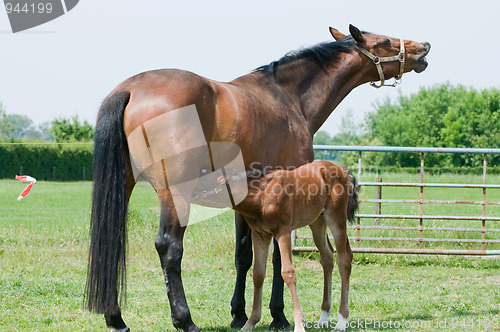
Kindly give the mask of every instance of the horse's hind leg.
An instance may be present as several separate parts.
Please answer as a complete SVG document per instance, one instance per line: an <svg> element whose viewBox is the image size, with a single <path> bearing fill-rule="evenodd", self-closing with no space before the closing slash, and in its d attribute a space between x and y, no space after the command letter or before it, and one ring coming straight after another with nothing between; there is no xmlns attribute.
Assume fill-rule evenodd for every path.
<svg viewBox="0 0 500 332"><path fill-rule="evenodd" d="M349 284L351 272L353 255L349 243L347 233L347 201L345 208L333 207L333 203L329 202L327 205L324 215L327 224L333 234L335 245L337 252L337 259L341 280L341 297L338 320L336 325L335 330L340 331L345 331L347 325L349 314L348 302Z"/></svg>
<svg viewBox="0 0 500 332"><path fill-rule="evenodd" d="M247 274L252 264L252 250L251 229L241 214L235 212L236 244L235 256L236 278L234 293L231 302L231 314L233 318L231 324L231 328L241 328L247 322L248 318L245 312L245 287Z"/></svg>
<svg viewBox="0 0 500 332"><path fill-rule="evenodd" d="M318 322L321 327L329 327L329 318L331 311L332 285L332 274L334 262L334 253L333 248L329 240L325 221L323 216L319 216L317 220L310 225L312 232L314 241L320 253L320 262L322 266L324 275L324 286L323 299L321 307L322 311Z"/></svg>
<svg viewBox="0 0 500 332"><path fill-rule="evenodd" d="M252 310L250 316L242 329L245 330L252 330L256 323L260 320L262 312L262 301L263 283L265 278L267 258L268 256L270 242L272 238L271 236L252 231L252 240L254 248L254 257L255 255L253 274L254 292L254 296Z"/></svg>
<svg viewBox="0 0 500 332"><path fill-rule="evenodd" d="M155 245L160 258L163 272L165 278L168 296L169 299L173 324L176 328L192 332L201 330L193 323L187 303L181 277L181 263L183 252L183 238L186 226L182 227L179 221L170 192L167 188L163 190L156 190L161 204L160 226Z"/></svg>

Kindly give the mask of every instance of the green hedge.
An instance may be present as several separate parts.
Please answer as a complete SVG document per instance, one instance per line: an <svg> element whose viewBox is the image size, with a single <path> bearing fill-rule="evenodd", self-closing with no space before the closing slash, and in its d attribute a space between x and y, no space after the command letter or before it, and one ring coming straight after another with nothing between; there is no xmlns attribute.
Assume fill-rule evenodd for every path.
<svg viewBox="0 0 500 332"><path fill-rule="evenodd" d="M32 176L39 180L75 181L86 180L92 180L92 171L93 145L0 145L0 178L13 179L15 175L23 174ZM436 174L445 173L476 174L482 174L482 166L477 167L425 167L426 173L432 173ZM363 166L363 172L380 172L415 173L419 172L419 167L377 166L366 166L366 160ZM488 164L488 174L500 174L500 166ZM357 164L353 164L351 169L357 172ZM341 160L336 163L342 164Z"/></svg>
<svg viewBox="0 0 500 332"><path fill-rule="evenodd" d="M67 181L88 180L92 180L92 169L93 149L93 145L67 145L63 146L57 145L0 145L0 178L5 178L12 179L21 173L35 177L38 180L50 180Z"/></svg>

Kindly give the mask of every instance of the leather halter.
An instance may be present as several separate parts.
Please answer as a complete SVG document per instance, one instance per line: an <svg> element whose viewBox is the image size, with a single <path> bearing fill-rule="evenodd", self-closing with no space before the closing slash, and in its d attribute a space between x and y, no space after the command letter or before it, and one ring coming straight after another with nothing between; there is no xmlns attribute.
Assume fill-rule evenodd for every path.
<svg viewBox="0 0 500 332"><path fill-rule="evenodd" d="M365 49L354 43L354 45L359 51L372 60L376 67L379 74L380 80L380 85L377 85L374 81L370 82L370 85L375 88L380 88L383 86L387 86L394 87L401 83L404 71L405 57L405 51L404 40L400 38L400 51L398 55L389 57L379 57L374 55ZM393 61L400 61L400 70L399 74L395 78L395 82L391 84L384 84L385 80L383 71L381 63L386 62L390 62Z"/></svg>

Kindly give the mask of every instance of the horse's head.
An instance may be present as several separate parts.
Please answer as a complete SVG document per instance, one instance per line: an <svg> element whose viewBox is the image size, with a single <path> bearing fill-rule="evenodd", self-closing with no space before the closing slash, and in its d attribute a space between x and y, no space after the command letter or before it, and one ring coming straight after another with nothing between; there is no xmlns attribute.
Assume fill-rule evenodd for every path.
<svg viewBox="0 0 500 332"><path fill-rule="evenodd" d="M382 82L378 86L372 83L374 87L383 87L385 78L395 77L397 79L401 79L403 73L414 71L418 73L423 71L427 68L428 64L426 60L426 56L429 52L431 45L427 42L422 43L363 32L351 24L349 29L357 49L368 59L372 61L366 61L365 66L369 66L367 71L369 76L368 80ZM346 38L347 36L333 28L329 29L335 40Z"/></svg>

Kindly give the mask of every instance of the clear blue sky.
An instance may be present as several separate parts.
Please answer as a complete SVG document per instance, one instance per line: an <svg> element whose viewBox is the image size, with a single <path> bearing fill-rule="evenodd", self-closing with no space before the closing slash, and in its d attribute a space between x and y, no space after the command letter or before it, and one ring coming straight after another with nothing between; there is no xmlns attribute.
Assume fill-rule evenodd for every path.
<svg viewBox="0 0 500 332"><path fill-rule="evenodd" d="M113 87L128 77L143 71L160 68L182 68L216 80L226 81L247 73L254 68L279 58L288 51L332 39L327 28L333 26L348 34L348 25L352 23L361 29L394 37L431 42L432 49L428 57L429 67L423 74L406 74L401 87L376 90L366 85L355 89L339 106L321 129L336 133L338 124L345 113L351 112L357 123L362 123L366 113L372 110L374 101L415 92L422 86L429 86L447 81L477 88L500 87L500 45L498 41L500 1L382 1L200 1L184 2L178 1L82 0L73 10L56 20L22 33L12 34L5 10L0 9L0 99L7 108L7 112L27 115L38 124L59 117L70 117L74 115L93 122L101 101Z"/></svg>

